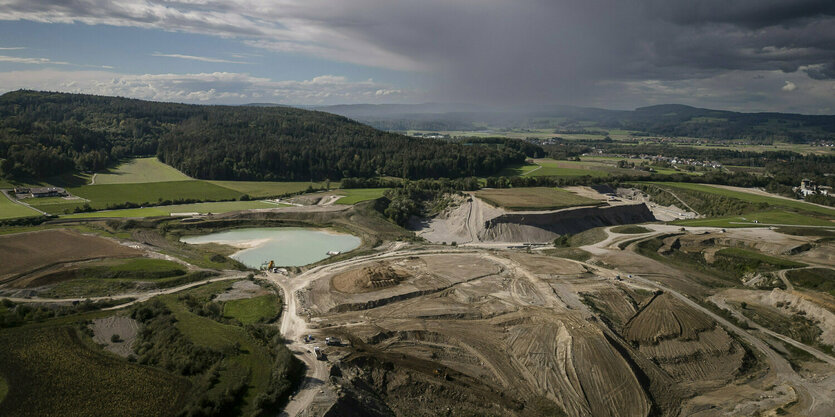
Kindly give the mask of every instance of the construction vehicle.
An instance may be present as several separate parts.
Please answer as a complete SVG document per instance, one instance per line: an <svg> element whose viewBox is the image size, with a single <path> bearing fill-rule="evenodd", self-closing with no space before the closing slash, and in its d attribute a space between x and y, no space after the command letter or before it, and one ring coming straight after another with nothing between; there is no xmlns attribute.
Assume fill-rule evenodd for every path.
<svg viewBox="0 0 835 417"><path fill-rule="evenodd" d="M315 347L314 348L314 353L316 357L317 360L325 360L325 356L324 352L320 349L321 348L317 346Z"/></svg>
<svg viewBox="0 0 835 417"><path fill-rule="evenodd" d="M326 345L331 346L341 346L341 340L335 337L326 337L325 339Z"/></svg>
<svg viewBox="0 0 835 417"><path fill-rule="evenodd" d="M272 271L274 267L275 269L275 264L273 260L268 261L270 262L265 261L262 263L260 268L261 270Z"/></svg>

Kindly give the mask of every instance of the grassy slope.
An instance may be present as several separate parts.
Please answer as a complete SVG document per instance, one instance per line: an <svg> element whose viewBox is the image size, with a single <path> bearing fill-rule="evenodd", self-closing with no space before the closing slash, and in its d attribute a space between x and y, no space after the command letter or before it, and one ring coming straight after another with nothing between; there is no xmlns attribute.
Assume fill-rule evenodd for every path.
<svg viewBox="0 0 835 417"><path fill-rule="evenodd" d="M638 234L651 232L651 230L641 226L631 225L625 225L621 226L617 226L610 229L612 233L629 234Z"/></svg>
<svg viewBox="0 0 835 417"><path fill-rule="evenodd" d="M757 263L766 264L782 268L793 268L806 266L805 264L794 262L753 251L739 248L723 248L716 253L716 255L739 259L745 261L751 261Z"/></svg>
<svg viewBox="0 0 835 417"><path fill-rule="evenodd" d="M771 224L780 224L806 226L828 226L835 227L835 223L822 219L793 212L778 210L742 214L740 215L727 216L711 218L674 221L673 224L687 226L721 227L726 228L767 226ZM760 223L753 223L755 219Z"/></svg>
<svg viewBox="0 0 835 417"><path fill-rule="evenodd" d="M835 296L835 271L830 269L818 268L802 269L789 271L787 275L788 279L796 286L823 292L828 292L830 295Z"/></svg>
<svg viewBox="0 0 835 417"><path fill-rule="evenodd" d="M384 192L389 189L383 188L371 188L367 189L343 189L338 191L337 193L345 196L336 201L335 204L350 205L364 201L376 199L382 197Z"/></svg>
<svg viewBox="0 0 835 417"><path fill-rule="evenodd" d="M580 196L568 191L557 188L539 187L526 188L484 189L476 192L475 195L490 204L512 210L534 210L557 209L575 206L592 205L597 205L601 203L597 200L594 200Z"/></svg>
<svg viewBox="0 0 835 417"><path fill-rule="evenodd" d="M132 159L118 166L111 171L96 174L95 181L95 185L104 184L115 184L140 183L181 181L190 180L192 179L175 168L161 162L155 157Z"/></svg>
<svg viewBox="0 0 835 417"><path fill-rule="evenodd" d="M0 415L60 416L65 415L172 415L177 413L189 384L185 380L148 367L134 364L91 349L80 341L72 325L62 327L5 329L0 336L0 370L8 382L11 389L8 396L0 405Z"/></svg>
<svg viewBox="0 0 835 417"><path fill-rule="evenodd" d="M223 312L224 316L236 319L245 325L255 323L261 320L266 320L276 316L280 310L280 304L278 298L274 295L264 295L248 299L232 300L225 302Z"/></svg>
<svg viewBox="0 0 835 417"><path fill-rule="evenodd" d="M6 396L8 392L8 384L4 378L0 377L0 401L1 403Z"/></svg>
<svg viewBox="0 0 835 417"><path fill-rule="evenodd" d="M270 353L246 334L246 330L237 326L222 324L210 319L196 315L187 310L185 306L178 302L176 294L159 297L175 315L178 321L175 325L194 343L223 351L232 348L237 343L239 347L236 355L230 354L226 360L241 366L249 371L250 379L250 385L253 389L248 390L245 400L246 404L252 406L256 393L263 390L269 384L271 368L264 365L272 363ZM224 384L224 375L222 371L219 384ZM205 289L214 287L206 286Z"/></svg>
<svg viewBox="0 0 835 417"><path fill-rule="evenodd" d="M315 189L322 189L326 186L326 182L271 182L249 181L207 181L216 185L243 193L255 198L260 198L278 196L294 193L302 192L311 187ZM331 182L330 187L335 188L339 187L339 182Z"/></svg>
<svg viewBox="0 0 835 417"><path fill-rule="evenodd" d="M773 206L786 207L835 217L835 208L827 208L811 204L798 200L792 200L776 197L772 197L738 191L730 190L705 184L683 183L666 182L662 183L648 182L652 184L697 191L709 193L737 199L748 202L755 203L766 203Z"/></svg>
<svg viewBox="0 0 835 417"><path fill-rule="evenodd" d="M0 219L7 219L23 217L36 216L41 214L29 208L15 203L8 199L4 194L0 193Z"/></svg>
<svg viewBox="0 0 835 417"><path fill-rule="evenodd" d="M104 217L117 218L140 217L168 216L172 213L223 213L233 211L282 207L288 206L283 204L278 204L260 201L231 201L227 202L215 202L149 207L144 208L113 210L95 212L70 214L62 217L69 218L99 218Z"/></svg>
<svg viewBox="0 0 835 417"><path fill-rule="evenodd" d="M88 185L67 189L70 193L88 200L91 207L95 209L106 209L108 205L129 202L140 204L146 203L154 204L161 200L191 199L200 200L231 200L239 198L242 193L212 184L208 182L191 180L185 181L127 184ZM41 201L33 198L32 205L47 212L55 214L63 214L65 210L70 210L85 205L84 201L59 202L52 199Z"/></svg>
<svg viewBox="0 0 835 417"><path fill-rule="evenodd" d="M499 173L500 176L548 176L571 177L583 176L604 177L609 175L609 170L614 168L602 163L591 162L561 161L546 159L536 160L536 164L527 164L520 166L507 168Z"/></svg>

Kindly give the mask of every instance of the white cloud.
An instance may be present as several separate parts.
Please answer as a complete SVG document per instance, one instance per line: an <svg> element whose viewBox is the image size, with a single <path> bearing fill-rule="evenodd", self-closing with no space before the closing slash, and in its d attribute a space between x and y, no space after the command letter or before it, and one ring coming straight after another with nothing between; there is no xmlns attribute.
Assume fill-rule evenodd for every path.
<svg viewBox="0 0 835 417"><path fill-rule="evenodd" d="M34 58L18 57L6 56L0 55L0 62L4 62L24 64L43 65L73 65L69 63L62 61L53 61L47 58Z"/></svg>
<svg viewBox="0 0 835 417"><path fill-rule="evenodd" d="M789 81L785 81L785 82L784 86L780 89L783 91L790 92L797 90L797 85L793 82Z"/></svg>
<svg viewBox="0 0 835 417"><path fill-rule="evenodd" d="M72 71L42 70L38 71L17 71L0 73L0 91L9 91L19 89L32 89L129 97L160 101L240 104L258 101L265 101L288 104L328 104L373 102L380 98L385 98L387 102L404 100L408 92L393 89L387 85L368 80L355 82L340 76L325 75L306 80L294 80L276 81L266 78L252 76L248 74L223 72L186 74L121 74L103 71ZM380 90L388 93L379 94Z"/></svg>
<svg viewBox="0 0 835 417"><path fill-rule="evenodd" d="M249 62L237 61L208 57L188 55L178 54L165 54L157 52L150 55L157 57L165 57L179 59L190 60L213 63L219 63L242 64L249 64Z"/></svg>
<svg viewBox="0 0 835 417"><path fill-rule="evenodd" d="M21 50L26 49L25 47L0 47L0 50Z"/></svg>

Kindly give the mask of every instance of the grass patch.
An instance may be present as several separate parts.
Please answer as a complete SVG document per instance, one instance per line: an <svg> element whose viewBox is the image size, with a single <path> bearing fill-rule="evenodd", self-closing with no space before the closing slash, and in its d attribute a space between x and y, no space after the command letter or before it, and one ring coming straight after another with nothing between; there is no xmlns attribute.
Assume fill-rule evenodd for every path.
<svg viewBox="0 0 835 417"><path fill-rule="evenodd" d="M345 196L336 201L335 204L348 205L352 205L364 201L377 199L382 197L387 188L370 188L366 189L340 189L337 193Z"/></svg>
<svg viewBox="0 0 835 417"><path fill-rule="evenodd" d="M726 189L705 184L666 182L647 182L659 186L664 186L708 193L736 199L755 204L764 203L776 207L783 207L821 214L831 217L835 217L835 209L818 206L801 201L761 195L740 191Z"/></svg>
<svg viewBox="0 0 835 417"><path fill-rule="evenodd" d="M835 296L835 271L831 269L819 268L813 268L809 269L800 269L788 271L787 277L794 285L811 290L829 293L830 295Z"/></svg>
<svg viewBox="0 0 835 417"><path fill-rule="evenodd" d="M621 226L617 226L610 229L612 233L629 234L636 234L647 233L651 232L651 230L641 226L633 225L623 225Z"/></svg>
<svg viewBox="0 0 835 417"><path fill-rule="evenodd" d="M599 205L600 201L580 196L568 191L557 188L541 187L525 188L489 189L483 189L474 193L477 197L492 205L510 210L551 210L576 206Z"/></svg>
<svg viewBox="0 0 835 417"><path fill-rule="evenodd" d="M506 167L499 172L497 176L511 177L516 176L524 176L535 170L537 170L540 166L536 164L529 164L525 163L527 164L513 165Z"/></svg>
<svg viewBox="0 0 835 417"><path fill-rule="evenodd" d="M544 159L535 161L541 168L528 174L532 176L546 176L569 177L589 176L596 177L604 177L609 175L611 170L616 169L604 163L594 162L572 161L560 161Z"/></svg>
<svg viewBox="0 0 835 417"><path fill-rule="evenodd" d="M578 248L562 247L557 248L547 249L540 251L543 253L552 256L580 261L582 262L586 261L591 258L591 254L588 252Z"/></svg>
<svg viewBox="0 0 835 417"><path fill-rule="evenodd" d="M727 258L736 264L744 264L756 269L770 269L779 268L777 269L803 267L807 265L801 263L787 260L740 248L723 248L716 253L717 256Z"/></svg>
<svg viewBox="0 0 835 417"><path fill-rule="evenodd" d="M8 392L8 384L5 379L1 376L0 377L0 403L4 400Z"/></svg>
<svg viewBox="0 0 835 417"><path fill-rule="evenodd" d="M726 216L701 219L682 220L671 222L671 224L686 226L718 227L727 228L752 227L765 227L771 225L821 226L829 226L835 228L835 224L831 221L801 213L779 210L770 210L739 215Z"/></svg>
<svg viewBox="0 0 835 417"><path fill-rule="evenodd" d="M175 415L183 403L184 396L190 387L187 381L145 366L136 365L96 351L87 346L73 327L60 327L5 330L0 336L0 371L12 388L0 406L0 415L62 416L71 415Z"/></svg>
<svg viewBox="0 0 835 417"><path fill-rule="evenodd" d="M40 216L41 213L19 204L13 202L4 194L0 193L0 220L5 219L10 219L23 217Z"/></svg>
<svg viewBox="0 0 835 417"><path fill-rule="evenodd" d="M232 300L224 302L223 315L230 318L235 319L245 325L260 322L268 321L276 317L281 310L281 305L277 296L269 294L247 299Z"/></svg>
<svg viewBox="0 0 835 417"><path fill-rule="evenodd" d="M213 202L160 206L130 209L110 210L93 212L69 214L61 217L68 218L118 218L151 217L169 216L173 213L224 213L234 211L285 207L288 205L259 201L228 201L224 202Z"/></svg>
<svg viewBox="0 0 835 417"><path fill-rule="evenodd" d="M327 182L272 182L250 181L208 181L210 183L246 194L254 198L259 198L272 197L304 192L312 189L313 190L326 189ZM337 182L331 182L330 188L337 188L340 184Z"/></svg>
<svg viewBox="0 0 835 417"><path fill-rule="evenodd" d="M135 158L119 165L115 169L102 173L97 173L95 177L95 184L113 184L144 183L178 181L183 181L193 179L178 170L160 161L155 157L149 157L145 158Z"/></svg>
<svg viewBox="0 0 835 417"><path fill-rule="evenodd" d="M185 267L175 262L162 259L136 258L117 262L109 261L105 261L97 263L79 270L78 269L77 275L88 278L125 278L146 279L163 278L175 276L185 275L186 272Z"/></svg>
<svg viewBox="0 0 835 417"><path fill-rule="evenodd" d="M247 390L243 398L244 406L244 411L252 411L255 407L255 398L258 393L264 391L270 383L272 358L267 348L253 340L242 327L224 324L192 313L178 301L176 295L160 296L161 301L171 310L177 319L176 327L195 344L226 352L224 361L227 365L224 370L219 373L219 383L221 392L224 386L242 378L246 380ZM213 389L219 389L216 385ZM242 415L250 414L246 412Z"/></svg>
<svg viewBox="0 0 835 417"><path fill-rule="evenodd" d="M94 209L99 210L128 202L141 205L152 205L165 201L188 200L235 200L244 194L204 181L192 180L188 181L160 182L152 183L88 185L67 189L70 193L88 200L90 202L66 200L62 202L45 201L41 202L32 198L31 205L52 214L62 214L88 204Z"/></svg>
<svg viewBox="0 0 835 417"><path fill-rule="evenodd" d="M571 236L568 240L569 246L576 247L590 245L600 242L606 239L608 236L603 227L599 227L591 229L585 231Z"/></svg>
<svg viewBox="0 0 835 417"><path fill-rule="evenodd" d="M127 293L138 290L148 291L153 289L170 288L210 278L217 275L217 273L204 271L199 271L190 274L150 280L126 279L122 278L114 279L105 279L83 278L63 281L46 290L39 292L38 296L50 298L80 298L109 296Z"/></svg>

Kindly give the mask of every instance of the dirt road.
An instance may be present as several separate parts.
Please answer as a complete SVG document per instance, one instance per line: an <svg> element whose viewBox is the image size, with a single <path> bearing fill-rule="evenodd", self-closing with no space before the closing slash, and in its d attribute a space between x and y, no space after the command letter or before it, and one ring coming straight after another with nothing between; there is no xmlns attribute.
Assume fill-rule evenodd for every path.
<svg viewBox="0 0 835 417"><path fill-rule="evenodd" d="M127 293L111 296L96 297L76 298L50 298L32 297L28 298L14 297L0 297L16 303L63 303L82 302L88 300L92 301L115 300L135 298L133 301L104 309L102 310L114 310L124 308L134 304L146 301L156 296L175 293L199 286L209 283L226 280L245 279L246 275L236 270L235 273L209 279L198 281L175 287L147 292L135 293Z"/></svg>

